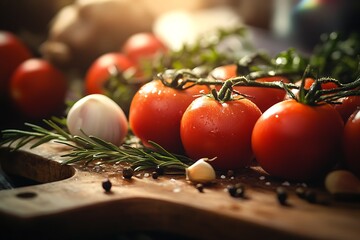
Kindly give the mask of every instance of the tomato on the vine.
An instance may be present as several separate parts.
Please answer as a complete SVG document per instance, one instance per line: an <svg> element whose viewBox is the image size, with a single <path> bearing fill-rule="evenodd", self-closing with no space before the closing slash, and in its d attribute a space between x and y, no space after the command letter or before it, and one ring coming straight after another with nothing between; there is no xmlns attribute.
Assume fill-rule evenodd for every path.
<svg viewBox="0 0 360 240"><path fill-rule="evenodd" d="M335 102L338 102L331 105L338 111L342 118L345 124L347 120L354 111L359 107L360 107L360 96L347 96L349 97L344 97L339 99ZM322 89L331 89L338 88L338 85L333 82L329 82L325 83L322 83L321 86ZM315 80L312 78L306 78L305 81L304 88L306 89L310 89ZM300 80L297 84L300 86L301 82Z"/></svg>
<svg viewBox="0 0 360 240"><path fill-rule="evenodd" d="M343 144L344 150L344 160L347 167L347 168L359 177L360 177L360 108L356 109L353 113L348 119L345 125L344 130Z"/></svg>
<svg viewBox="0 0 360 240"><path fill-rule="evenodd" d="M234 90L238 92L247 96L249 100L250 100L256 104L262 112L263 112L273 105L278 102L283 101L286 95L286 91L282 89L274 89L261 87L239 86L234 86ZM226 65L215 68L210 74L213 78L220 80L226 80L237 76L236 71L237 68L235 64L229 64L231 65ZM289 80L287 78L280 76L269 77L259 78L254 81L261 82L269 82L282 81L285 83L289 83ZM215 87L219 90L220 86Z"/></svg>
<svg viewBox="0 0 360 240"><path fill-rule="evenodd" d="M185 90L179 90L166 86L159 80L154 80L143 85L135 95L131 103L129 114L129 122L131 129L136 136L141 139L145 146L148 142L150 140L159 144L167 150L176 153L183 153L183 148L180 137L180 121L184 112L191 102L203 91L207 91L209 89L204 86L194 86Z"/></svg>
<svg viewBox="0 0 360 240"><path fill-rule="evenodd" d="M215 79L222 80L224 81L237 76L237 72L236 74L237 69L237 65L235 64L227 64L229 65L225 65L217 67L210 72L210 77L214 78ZM219 88L221 87L217 87L217 90L221 89Z"/></svg>
<svg viewBox="0 0 360 240"><path fill-rule="evenodd" d="M323 104L315 106L307 105L292 99L277 103L264 112L255 125L252 135L252 144L256 159L260 166L272 176L290 180L305 181L310 181L321 177L339 160L341 153L341 140L343 132L343 122L337 111L329 104Z"/></svg>
<svg viewBox="0 0 360 240"><path fill-rule="evenodd" d="M36 119L40 119L48 117L54 114L58 114L65 106L65 99L67 91L67 80L63 73L45 60L41 59L31 58L20 64L12 76L10 83L11 99L20 111L25 117Z"/></svg>
<svg viewBox="0 0 360 240"><path fill-rule="evenodd" d="M0 98L7 93L10 80L11 76L20 63L32 57L32 53L30 51L20 39L13 34L9 32L5 31L0 31Z"/></svg>
<svg viewBox="0 0 360 240"><path fill-rule="evenodd" d="M250 100L256 104L262 112L264 112L269 108L275 104L279 102L283 101L286 95L286 91L282 89L277 89L260 87L255 87L239 86L233 88L242 94L245 94L249 99ZM289 83L289 80L287 78L279 76L275 76L271 77L268 77L256 79L255 81L260 82L271 82L282 81L285 83Z"/></svg>
<svg viewBox="0 0 360 240"><path fill-rule="evenodd" d="M94 61L87 71L85 78L85 94L104 94L104 90L106 82L110 79L111 75L110 71L112 67L116 67L118 71L124 71L132 67L135 67L135 65L128 57L123 54L113 52L115 53L107 53L102 55Z"/></svg>
<svg viewBox="0 0 360 240"><path fill-rule="evenodd" d="M237 99L221 102L209 96L203 96L194 100L187 109L182 117L180 130L181 138L183 144L187 155L194 160L205 157L210 158L216 158L209 163L216 169L221 170L234 170L242 168L248 165L253 158L253 152L251 146L251 137L253 126L262 113L257 106L249 100L245 98Z"/></svg>
<svg viewBox="0 0 360 240"><path fill-rule="evenodd" d="M322 89L331 89L339 87L333 82L325 82L327 83L322 83L321 86ZM310 89L312 85L313 85L315 81L314 78L309 78L309 77L305 79L304 88L308 90L309 89ZM301 80L299 81L298 82L299 86L301 84Z"/></svg>
<svg viewBox="0 0 360 240"><path fill-rule="evenodd" d="M360 107L360 96L347 96L349 97L345 97L341 98L338 100L339 104L333 104L334 108L338 111L342 118L345 124L348 120L348 119L355 110Z"/></svg>
<svg viewBox="0 0 360 240"><path fill-rule="evenodd" d="M154 34L149 32L141 32L133 35L128 38L122 47L121 51L140 67L143 60L153 59L157 54L161 53L165 53L168 49L166 45Z"/></svg>

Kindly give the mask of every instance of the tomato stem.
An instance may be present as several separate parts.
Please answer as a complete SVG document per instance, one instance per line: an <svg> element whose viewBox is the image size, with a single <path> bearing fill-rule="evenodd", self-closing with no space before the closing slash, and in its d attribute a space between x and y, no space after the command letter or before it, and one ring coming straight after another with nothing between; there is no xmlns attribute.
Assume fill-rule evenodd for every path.
<svg viewBox="0 0 360 240"><path fill-rule="evenodd" d="M291 95L293 99L297 100L299 102L309 105L316 105L325 103L330 103L332 104L337 102L335 101L343 97L349 96L360 95L360 78L356 79L356 80L349 83L344 84L336 79L328 77L316 78L311 72L310 66L308 66L305 71L301 81L301 85L299 89L299 93L297 97L293 94ZM309 90L305 89L305 82L307 77L311 77L315 79ZM322 89L323 84L330 82L338 86L330 89ZM288 94L292 91L287 90ZM286 91L286 85L284 85L285 89Z"/></svg>
<svg viewBox="0 0 360 240"><path fill-rule="evenodd" d="M360 78L357 79L349 83L342 83L336 79L328 77L317 78L313 69L308 65L304 72L300 86L290 83L285 83L281 81L267 82L261 82L255 81L248 76L239 76L231 78L226 81L200 77L190 69L172 70L168 70L163 73L158 73L157 78L166 86L180 90L184 90L192 87L196 85L219 86L222 86L219 92L211 91L210 95L215 99L222 102L231 100L231 95L234 93L238 95L241 95L232 88L236 86L259 87L266 88L284 89L290 97L304 104L311 105L323 104L324 102L333 103L338 99L342 97L356 95L360 95ZM305 80L309 77L314 78L315 81L309 89L305 89ZM322 85L329 82L333 82L338 87L329 89L323 89ZM300 89L297 97L291 90L294 89Z"/></svg>

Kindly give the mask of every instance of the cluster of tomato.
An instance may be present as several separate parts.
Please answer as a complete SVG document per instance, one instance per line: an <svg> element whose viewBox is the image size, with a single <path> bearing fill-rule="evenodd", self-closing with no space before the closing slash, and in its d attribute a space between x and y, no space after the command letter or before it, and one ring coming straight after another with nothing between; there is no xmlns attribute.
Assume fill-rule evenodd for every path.
<svg viewBox="0 0 360 240"><path fill-rule="evenodd" d="M21 118L33 120L39 120L50 117L54 115L61 115L66 107L65 101L72 80L64 70L58 68L48 61L35 55L22 41L22 40L12 33L7 31L0 31L0 93L1 105L11 106L14 110L13 112L20 113ZM143 59L150 58L158 51L166 51L167 49L163 43L151 33L139 33L130 37L118 52L108 53L104 54L94 61L92 65L87 69L84 82L84 88L85 94L100 93L105 93L105 83L109 78L109 68L115 67L121 72L133 67L137 77L132 79L142 80L142 75L140 66Z"/></svg>
<svg viewBox="0 0 360 240"><path fill-rule="evenodd" d="M360 112L356 111L360 104L360 96L343 97L339 100L343 104L329 105L331 104L308 105L292 99L288 99L285 90L259 87L237 86L232 88L245 96L229 100L218 99L221 91L214 95L210 94L209 86L197 85L185 90L174 89L159 80L155 80L146 84L137 92L132 101L129 116L129 123L133 133L141 139L145 145L150 140L156 142L172 153L185 154L194 160L205 157L210 159L215 158L210 163L218 170L236 170L249 166L254 158L263 169L272 176L284 179L298 181L311 181L319 179L343 159L349 169L360 175ZM224 80L236 76L236 65L220 66L213 70L209 77ZM285 77L272 77L255 80L261 82L269 82L278 81L289 82ZM311 83L311 79L307 79L307 89Z"/></svg>
<svg viewBox="0 0 360 240"><path fill-rule="evenodd" d="M0 93L1 105L5 103L16 109L20 112L22 117L33 119L45 118L55 114L64 109L64 104L68 86L68 82L64 74L49 62L43 59L35 57L28 47L15 35L10 32L4 31L0 31Z"/></svg>
<svg viewBox="0 0 360 240"><path fill-rule="evenodd" d="M149 67L145 64L152 62L154 58L168 51L167 47L160 39L150 32L141 32L130 36L120 48L119 51L106 53L96 59L87 70L84 80L84 86L85 94L103 94L108 95L119 104L126 113L128 113L128 109L132 98L135 93L142 84L147 81L149 77L144 72L145 67ZM130 82L122 78L124 89L120 89L119 80L121 81L119 74L122 74L127 71L130 72ZM111 87L109 83L112 77L115 78L115 87ZM119 89L123 92L116 93ZM124 95L128 95L125 100Z"/></svg>
<svg viewBox="0 0 360 240"><path fill-rule="evenodd" d="M321 177L343 159L347 167L360 176L360 114L357 109L360 105L360 96L350 96L339 99L340 104L331 105L327 104L309 105L287 98L286 90L258 87L234 86L233 90L241 93L243 97L224 98L228 93L217 86L197 85L184 89L177 89L158 79L144 83L143 63L152 58L158 53L167 51L167 47L152 33L139 33L130 37L118 52L107 53L97 58L88 69L84 79L85 95L97 93L105 94L109 76L114 66L119 73L132 69L139 84L130 99L128 115L131 130L146 146L149 140L155 142L171 153L184 154L195 160L204 157L213 159L210 163L218 170L238 170L250 165L254 159L272 176L290 180L305 181L314 180ZM11 100L26 116L34 118L45 118L64 106L64 101L67 90L67 81L62 73L45 60L35 58L17 38L9 33L0 32L1 97L9 95ZM209 74L208 78L224 81L236 76L236 64L217 67ZM287 78L277 76L255 80L259 82L289 82ZM304 86L309 89L312 83L310 79ZM336 87L330 83L322 88Z"/></svg>

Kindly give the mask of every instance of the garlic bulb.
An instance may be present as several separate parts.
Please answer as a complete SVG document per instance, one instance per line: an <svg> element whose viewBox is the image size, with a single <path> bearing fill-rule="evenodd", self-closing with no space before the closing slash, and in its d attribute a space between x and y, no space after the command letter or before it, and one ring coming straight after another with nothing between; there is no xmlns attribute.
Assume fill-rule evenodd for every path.
<svg viewBox="0 0 360 240"><path fill-rule="evenodd" d="M197 161L189 167L186 170L186 179L192 182L201 183L207 183L212 181L216 179L216 175L215 171L211 165L207 162L204 160L208 160L203 158Z"/></svg>
<svg viewBox="0 0 360 240"><path fill-rule="evenodd" d="M328 174L325 179L325 186L328 191L333 194L342 194L340 193L347 194L345 193L351 194L349 193L356 194L360 194L360 181L354 174L349 171L345 170L336 170L329 173Z"/></svg>
<svg viewBox="0 0 360 240"><path fill-rule="evenodd" d="M77 101L68 112L67 121L67 125L69 132L73 135L83 136L82 130L87 135L91 135L100 138L105 141L110 142L118 146L124 141L128 131L128 123L125 115L122 109L113 100L106 96L101 94L91 94L93 95L88 95Z"/></svg>

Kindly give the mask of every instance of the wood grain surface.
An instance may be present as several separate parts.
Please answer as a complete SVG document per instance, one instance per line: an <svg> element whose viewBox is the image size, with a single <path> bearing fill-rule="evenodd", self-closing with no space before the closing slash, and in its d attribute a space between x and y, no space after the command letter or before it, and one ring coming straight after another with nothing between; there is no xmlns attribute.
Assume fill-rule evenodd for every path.
<svg viewBox="0 0 360 240"><path fill-rule="evenodd" d="M255 166L237 173L232 178L219 173L216 183L205 187L203 192L199 191L181 175L166 175L154 180L148 172L137 173L131 180L124 179L121 174L122 166L105 164L84 166L80 164L72 165L62 165L60 156L69 150L64 146L54 143L48 143L31 150L25 147L19 151L10 152L8 148L0 148L0 160L3 171L10 175L21 176L35 181L39 184L0 191L0 239L35 238L40 239L76 239L102 237L120 232L153 231L164 232L190 239L323 239L360 239L360 202L337 202L322 188L321 183L306 185L302 183L292 183L272 179ZM243 183L245 187L245 198L232 198L226 190L229 184ZM317 193L317 203L310 203L294 194L297 186ZM275 192L277 186L284 186L289 193L286 206L279 204ZM110 193L104 192L101 182L107 178L113 183Z"/></svg>

